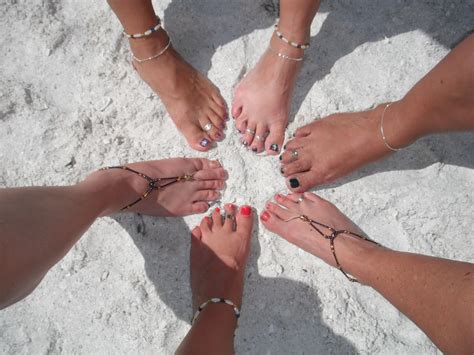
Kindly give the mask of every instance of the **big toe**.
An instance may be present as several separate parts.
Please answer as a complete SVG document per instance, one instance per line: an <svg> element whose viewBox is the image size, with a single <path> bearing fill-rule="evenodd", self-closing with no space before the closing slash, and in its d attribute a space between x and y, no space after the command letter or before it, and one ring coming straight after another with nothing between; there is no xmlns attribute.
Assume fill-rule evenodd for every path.
<svg viewBox="0 0 474 355"><path fill-rule="evenodd" d="M190 147L198 151L203 152L209 150L212 146L213 139L207 134L203 132L201 128L195 125L190 125L183 129L182 132Z"/></svg>
<svg viewBox="0 0 474 355"><path fill-rule="evenodd" d="M253 216L254 214L252 210L252 207L248 205L245 205L241 206L237 215L236 216L236 229L238 233L245 238L250 239L251 234L252 230L253 220Z"/></svg>
<svg viewBox="0 0 474 355"><path fill-rule="evenodd" d="M291 191L299 193L305 192L316 186L318 181L317 177L314 172L315 171L310 170L310 171L295 174L286 178L287 185Z"/></svg>

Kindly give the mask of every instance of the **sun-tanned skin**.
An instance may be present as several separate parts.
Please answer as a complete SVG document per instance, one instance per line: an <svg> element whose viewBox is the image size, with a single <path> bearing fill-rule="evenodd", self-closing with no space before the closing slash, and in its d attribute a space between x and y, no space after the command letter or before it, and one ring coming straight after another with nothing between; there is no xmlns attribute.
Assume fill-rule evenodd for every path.
<svg viewBox="0 0 474 355"><path fill-rule="evenodd" d="M176 126L184 136L192 148L199 151L208 151L214 141L221 141L224 137L225 121L228 117L226 104L219 91L212 83L182 58L171 45L159 58L141 63L133 60L133 65L143 79L158 95L165 105ZM142 33L156 25L157 21L151 0L136 0L132 1L114 0L107 1L121 22L126 32L131 34ZM168 35L161 29L152 35L139 39L129 39L130 46L133 53L137 58L142 59L148 58L158 53L165 48L169 40ZM204 133L203 128L207 123L213 123L213 128L209 131Z"/></svg>
<svg viewBox="0 0 474 355"><path fill-rule="evenodd" d="M390 154L391 150L385 146L380 133L380 121L385 105L380 105L373 109L362 112L334 114L299 128L295 133L295 137L286 144L286 151L280 156L282 173L285 177L289 188L295 192L304 192L318 185L331 182L367 164ZM474 64L474 35L470 35L452 51L408 92L404 98L393 103L386 111L384 121L384 131L390 146L398 148L408 146L420 137L435 133L474 129ZM291 155L292 150L298 150L298 159L294 160Z"/></svg>
<svg viewBox="0 0 474 355"><path fill-rule="evenodd" d="M138 198L147 188L147 184L143 178L126 170L113 170L96 171L75 186L6 188L0 190L0 309L20 300L32 292L49 270L68 252L81 236L98 217L115 213ZM172 159L127 164L127 166L154 178L174 177L193 173L194 180L178 182L165 188L159 192L154 191L146 198L126 211L159 216L180 216L205 212L209 207L208 202L218 199L228 174L221 166L219 162L206 159L193 159L178 158Z"/></svg>
<svg viewBox="0 0 474 355"><path fill-rule="evenodd" d="M343 269L362 283L375 289L423 330L444 353L472 354L474 350L474 332L472 296L474 292L474 264L391 250L343 233L335 241L336 255ZM307 191L303 196L303 200L299 202L300 194L276 195L275 202L267 203L266 209L260 216L265 227L297 246L320 258L330 265L337 266L329 246L329 241L316 232L308 223L298 219L286 222L290 218L303 215L338 230L347 230L358 234L362 233L358 227L329 202ZM324 233L330 234L323 229Z"/></svg>
<svg viewBox="0 0 474 355"><path fill-rule="evenodd" d="M212 297L220 297L231 300L240 308L242 301L245 268L249 254L253 219L250 206L238 207L228 203L225 207L225 214L235 215L235 221L226 217L223 223L219 209L214 210L211 217L206 217L202 220L201 225L192 231L191 252L191 285L193 296L193 306L194 312L200 304ZM201 313L178 349L177 354L234 354L234 334L237 322L233 309L229 305L217 304L209 304Z"/></svg>
<svg viewBox="0 0 474 355"><path fill-rule="evenodd" d="M280 58L271 51L267 49L256 65L242 80L236 88L232 106L232 114L237 128L242 134L242 143L250 148L254 153L259 153L265 150L270 155L275 155L280 152L284 138L285 131L288 121L294 86L299 72L303 63ZM292 41L302 44L309 42L311 23L319 7L320 0L280 0L280 17L279 26L280 32ZM304 50L292 47L279 39L274 34L270 41L270 46L278 52L283 53L294 58L301 58L304 54ZM264 137L268 134L265 140L256 140L254 135L245 130L255 131L257 136Z"/></svg>

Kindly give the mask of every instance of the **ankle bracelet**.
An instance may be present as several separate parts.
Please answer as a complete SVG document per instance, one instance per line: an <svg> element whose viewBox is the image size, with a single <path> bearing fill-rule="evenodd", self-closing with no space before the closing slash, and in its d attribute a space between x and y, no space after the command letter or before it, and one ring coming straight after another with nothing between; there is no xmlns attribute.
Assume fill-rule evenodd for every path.
<svg viewBox="0 0 474 355"><path fill-rule="evenodd" d="M310 43L300 44L296 42L294 42L285 37L279 30L278 26L278 22L274 27L275 27L275 33L278 38L287 44L295 48L302 49L304 50L310 47Z"/></svg>
<svg viewBox="0 0 474 355"><path fill-rule="evenodd" d="M383 141L386 147L392 151L396 152L401 150L403 148L395 148L390 145L387 140L384 131L383 126L384 118L387 108L393 104L391 103L388 104L386 104L382 113L381 117L380 126L380 130Z"/></svg>
<svg viewBox="0 0 474 355"><path fill-rule="evenodd" d="M149 29L143 33L131 34L129 34L124 31L123 30L123 35L128 38L131 39L137 39L149 36L153 33L157 32L161 27L161 21L158 16L156 16L158 23L153 27Z"/></svg>
<svg viewBox="0 0 474 355"><path fill-rule="evenodd" d="M283 53L279 52L270 46L269 45L269 50L280 58L287 60L299 62L303 61L304 57L291 57Z"/></svg>
<svg viewBox="0 0 474 355"><path fill-rule="evenodd" d="M132 53L132 59L139 63L141 63L152 60L156 59L162 55L163 55L166 50L168 50L171 45L171 39L169 38L167 45L161 50L156 54L147 58L143 59L138 58L134 55Z"/></svg>
<svg viewBox="0 0 474 355"><path fill-rule="evenodd" d="M228 305L232 307L234 312L237 319L240 317L240 311L238 307L231 301L223 298L211 298L200 305L194 315L191 322L192 326L199 315L205 307L212 303L216 304L218 303L222 303Z"/></svg>

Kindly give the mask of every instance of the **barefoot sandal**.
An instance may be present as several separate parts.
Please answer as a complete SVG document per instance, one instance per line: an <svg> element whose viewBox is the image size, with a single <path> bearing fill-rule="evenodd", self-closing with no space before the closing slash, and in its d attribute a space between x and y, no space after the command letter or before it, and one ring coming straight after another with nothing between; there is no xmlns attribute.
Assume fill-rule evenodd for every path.
<svg viewBox="0 0 474 355"><path fill-rule="evenodd" d="M146 191L136 200L130 204L122 208L120 211L126 210L130 208L139 202L147 198L152 191L155 190L159 191L164 188L178 182L187 181L193 180L193 174L184 175L176 177L158 178L152 178L146 175L128 167L124 166L113 166L111 167L105 167L100 169L100 171L112 169L119 169L128 171L133 173L145 179L148 183L148 187ZM162 184L161 183L166 180L171 180Z"/></svg>
<svg viewBox="0 0 474 355"><path fill-rule="evenodd" d="M191 321L191 325L193 325L195 321L206 306L213 303L213 304L222 303L228 305L232 307L234 312L237 319L240 317L240 311L238 307L232 301L222 298L211 298L200 305L194 315Z"/></svg>
<svg viewBox="0 0 474 355"><path fill-rule="evenodd" d="M324 224L311 219L304 215L298 215L284 221L289 222L296 219L299 219L307 223L313 228L322 236L330 242L330 248L334 258L337 267L344 275L350 282L359 282L357 279L350 275L345 272L340 264L335 252L334 240L341 234L346 234L374 244L380 246L380 244L366 237L352 232L347 230L337 230L331 227ZM329 235L327 235L320 230L318 226L328 229L332 233Z"/></svg>

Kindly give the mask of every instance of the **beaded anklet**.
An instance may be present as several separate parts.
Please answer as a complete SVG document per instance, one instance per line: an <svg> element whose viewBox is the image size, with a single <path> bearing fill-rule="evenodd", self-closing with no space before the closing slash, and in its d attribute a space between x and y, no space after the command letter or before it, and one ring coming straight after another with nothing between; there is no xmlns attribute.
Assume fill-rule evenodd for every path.
<svg viewBox="0 0 474 355"><path fill-rule="evenodd" d="M292 41L287 38L279 31L278 24L275 24L275 33L278 38L287 44L295 48L302 49L304 50L310 47L310 43L301 44Z"/></svg>
<svg viewBox="0 0 474 355"><path fill-rule="evenodd" d="M114 166L110 167L105 167L100 169L100 171L112 169L119 169L128 171L133 173L145 179L148 183L148 187L146 191L136 200L130 204L122 208L120 211L122 211L130 208L139 202L147 198L152 191L155 190L159 191L164 188L178 182L185 181L189 181L193 179L193 174L180 176L176 177L160 178L152 178L144 174L132 169L125 166ZM162 182L164 180L172 180L162 184L157 184Z"/></svg>
<svg viewBox="0 0 474 355"><path fill-rule="evenodd" d="M238 307L231 301L223 298L211 298L200 305L194 315L191 321L191 324L194 324L195 321L199 315L205 307L212 303L216 304L217 303L222 303L230 306L233 307L233 310L237 319L240 317L240 311Z"/></svg>
<svg viewBox="0 0 474 355"><path fill-rule="evenodd" d="M293 221L291 220L299 219L310 224L319 234L330 241L330 247L338 269L339 269L350 282L359 282L356 278L346 273L341 266L337 257L334 245L334 240L341 234L347 234L372 243L376 245L381 246L380 244L368 238L358 234L351 232L347 230L337 230L331 227L324 224L311 219L304 215L299 215L284 221L286 222ZM329 235L324 234L318 227L319 226L325 228L331 231L331 234Z"/></svg>
<svg viewBox="0 0 474 355"><path fill-rule="evenodd" d="M123 35L128 38L131 39L138 39L149 36L154 33L158 31L161 27L161 21L157 15L156 19L157 18L158 23L153 27L149 29L143 33L133 34L129 34L124 31L123 30Z"/></svg>

